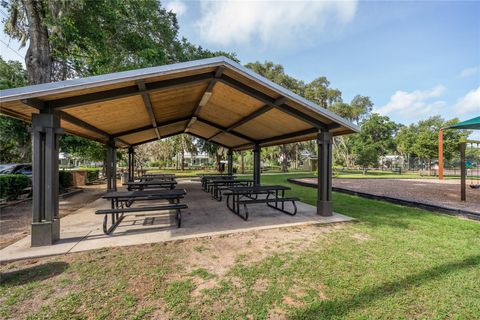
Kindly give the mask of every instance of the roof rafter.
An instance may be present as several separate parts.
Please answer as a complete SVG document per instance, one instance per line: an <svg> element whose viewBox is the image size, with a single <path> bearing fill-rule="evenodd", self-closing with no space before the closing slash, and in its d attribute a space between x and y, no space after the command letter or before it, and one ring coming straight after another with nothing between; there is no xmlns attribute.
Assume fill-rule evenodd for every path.
<svg viewBox="0 0 480 320"><path fill-rule="evenodd" d="M145 126L121 132L116 133L111 136L113 137L119 137L128 135L152 129L152 125L147 125L149 126ZM177 119L161 122L157 122L156 124L157 128L161 129L161 127L170 125L186 121L190 119L190 117L185 117Z"/></svg>
<svg viewBox="0 0 480 320"><path fill-rule="evenodd" d="M154 129L158 139L161 139L160 133L157 126L157 122L152 106L151 100L149 94L146 90L145 81L143 80L138 80L137 83L138 88L141 93L142 99L143 99L146 110L152 123L152 126Z"/></svg>
<svg viewBox="0 0 480 320"><path fill-rule="evenodd" d="M133 147L144 144L151 142L158 141L157 137L152 139L150 139L140 142L138 142L130 145ZM162 136L162 139L168 138L179 134L183 133L183 129L182 131L177 132Z"/></svg>
<svg viewBox="0 0 480 320"><path fill-rule="evenodd" d="M197 138L207 141L208 140L204 137L198 135L191 132L187 132L187 134L191 135ZM215 141L211 141L211 142L220 146L227 149L232 149L232 148L220 143Z"/></svg>
<svg viewBox="0 0 480 320"><path fill-rule="evenodd" d="M246 123L267 112L275 108L271 105L267 104L259 109L241 119L228 127L226 129L227 132L231 132L234 129L241 126ZM274 101L274 104L279 105L283 104L286 100L286 98L282 97L280 97ZM212 139L216 136L223 133L223 131L220 131L215 135L209 138Z"/></svg>
<svg viewBox="0 0 480 320"><path fill-rule="evenodd" d="M249 137L239 133L235 132L230 132L226 131L226 128L211 122L205 119L199 118L197 116L197 121L201 122L210 126L225 133L228 133L232 135L247 141L251 142L255 142L255 140ZM212 141L210 140L214 138L206 138L207 141Z"/></svg>

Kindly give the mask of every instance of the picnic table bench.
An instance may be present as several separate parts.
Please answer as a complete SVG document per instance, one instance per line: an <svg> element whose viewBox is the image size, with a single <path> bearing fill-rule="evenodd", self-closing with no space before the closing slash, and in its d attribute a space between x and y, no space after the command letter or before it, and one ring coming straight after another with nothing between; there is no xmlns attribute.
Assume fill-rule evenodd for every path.
<svg viewBox="0 0 480 320"><path fill-rule="evenodd" d="M300 200L295 197L285 197L285 191L292 189L288 187L280 185L263 185L261 186L235 186L226 188L227 192L225 194L227 198L226 202L229 209L244 220L248 220L249 214L247 205L264 203L268 206L272 208L293 216L297 213L297 207L295 202ZM292 202L293 210L292 212L285 210L285 202ZM243 205L245 213L244 215L241 214L240 209L240 205ZM266 196L263 198L258 196Z"/></svg>
<svg viewBox="0 0 480 320"><path fill-rule="evenodd" d="M156 180L140 181L130 181L123 184L126 185L128 190L142 190L150 188L157 188L174 189L177 183L175 180L171 180L155 179Z"/></svg>
<svg viewBox="0 0 480 320"><path fill-rule="evenodd" d="M251 179L239 179L231 178L229 179L213 179L208 181L207 184L207 189L209 189L211 194L213 198L219 201L223 200L222 199L222 191L226 190L230 187L235 186L253 186L255 180Z"/></svg>
<svg viewBox="0 0 480 320"><path fill-rule="evenodd" d="M111 201L111 209L106 209L98 210L94 213L104 215L103 226L103 232L106 234L111 234L124 218L125 214L129 214L141 212L176 210L175 218L178 229L181 227L181 210L189 207L185 204L180 203L180 201L186 194L186 189L175 189L171 190L152 190L130 191L110 192L101 197ZM157 200L168 200L168 204L163 204L145 207L131 207L132 204L137 201L154 201ZM108 218L109 214L111 218L111 226L108 228Z"/></svg>

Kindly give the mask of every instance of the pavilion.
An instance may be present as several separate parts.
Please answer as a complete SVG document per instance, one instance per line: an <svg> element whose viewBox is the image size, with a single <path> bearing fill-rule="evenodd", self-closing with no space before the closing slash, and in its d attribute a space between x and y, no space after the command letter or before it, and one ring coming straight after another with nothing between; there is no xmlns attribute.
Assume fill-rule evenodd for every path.
<svg viewBox="0 0 480 320"><path fill-rule="evenodd" d="M32 246L50 245L60 238L58 183L58 137L65 132L97 141L105 144L107 151L106 173L108 190L116 190L116 148L128 148L129 158L129 179L133 179L133 163L135 146L183 133L212 142L228 149L228 171L232 173L232 155L234 151L254 150L254 182L260 185L260 152L263 147L316 139L318 146L318 186L317 215L332 216L332 136L354 133L359 130L354 124L278 85L225 57L206 59L155 67L5 90L0 91L0 110L2 114L32 123L33 157L33 201Z"/></svg>

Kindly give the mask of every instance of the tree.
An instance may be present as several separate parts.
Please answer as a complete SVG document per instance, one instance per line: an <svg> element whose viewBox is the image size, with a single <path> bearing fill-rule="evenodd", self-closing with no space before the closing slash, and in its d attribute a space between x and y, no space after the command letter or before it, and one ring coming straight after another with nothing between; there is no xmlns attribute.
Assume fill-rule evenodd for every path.
<svg viewBox="0 0 480 320"><path fill-rule="evenodd" d="M361 125L361 129L359 133L352 137L351 141L352 145L352 149L356 164L364 168L364 173L366 173L369 166L377 166L379 157L385 155L389 152L393 152L395 148L394 136L397 130L397 125L386 116L381 116L375 113L370 116L371 117L363 121Z"/></svg>
<svg viewBox="0 0 480 320"><path fill-rule="evenodd" d="M103 161L106 155L103 145L95 141L72 135L67 134L62 136L59 141L60 149L61 151L66 153L73 157L89 161Z"/></svg>
<svg viewBox="0 0 480 320"><path fill-rule="evenodd" d="M85 76L165 64L227 53L223 52L212 52L196 46L178 36L178 22L175 14L164 9L158 0L126 0L122 1L108 0L91 1L87 0L67 1L41 0L12 0L2 2L9 14L5 27L6 34L18 40L24 45L29 41L26 59L29 83L34 84L62 80L79 76Z"/></svg>
<svg viewBox="0 0 480 320"><path fill-rule="evenodd" d="M244 66L246 67L283 87L288 89L300 95L303 95L305 89L304 87L304 83L286 74L283 66L279 64L275 64L270 61L265 61L264 63L258 62L248 63Z"/></svg>
<svg viewBox="0 0 480 320"><path fill-rule="evenodd" d="M307 99L313 102L326 109L327 109L333 104L342 102L341 91L337 89L333 89L329 87L330 83L326 77L322 76L309 83L305 86L304 95Z"/></svg>
<svg viewBox="0 0 480 320"><path fill-rule="evenodd" d="M397 140L399 147L399 151L409 154L419 158L428 163L429 168L431 165L433 159L438 159L438 132L440 128L446 128L460 121L456 118L446 121L439 116L434 116L424 120L420 121L416 124L412 124L408 127L403 127L400 131ZM444 130L443 145L445 159L450 160L456 156L458 156L458 144L462 138L468 137L470 131L460 130Z"/></svg>
<svg viewBox="0 0 480 320"><path fill-rule="evenodd" d="M226 150L226 149L216 144L202 139L198 139L198 145L199 149L203 152L205 152L211 156L215 157L218 170L218 171L222 171L220 170L221 162L222 158L224 158Z"/></svg>
<svg viewBox="0 0 480 320"><path fill-rule="evenodd" d="M29 132L29 125L19 120L2 115L0 117L0 162L4 163L13 162L29 162L30 160L31 140ZM0 56L0 90L18 87L25 85L27 81L26 73L21 63L14 61L5 61Z"/></svg>

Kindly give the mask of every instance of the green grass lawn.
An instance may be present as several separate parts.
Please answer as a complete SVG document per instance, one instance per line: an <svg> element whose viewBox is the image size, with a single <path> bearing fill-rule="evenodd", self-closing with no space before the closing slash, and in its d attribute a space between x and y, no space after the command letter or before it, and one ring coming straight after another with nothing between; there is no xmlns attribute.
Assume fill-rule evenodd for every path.
<svg viewBox="0 0 480 320"><path fill-rule="evenodd" d="M34 265L22 264L19 271L11 271L17 264L1 265L0 304L0 317L39 319L140 319L144 318L203 319L263 319L280 317L290 319L477 319L480 314L480 223L402 206L334 193L334 211L355 217L359 222L342 224L334 228L327 226L308 227L308 245L301 247L282 239L278 239L278 247L268 246L266 255L256 259L244 251L237 252L236 257L226 271L220 272L215 268L200 268L188 254L213 260L212 265L225 258L211 253L213 244L226 240L219 236L201 240L97 250L78 254L42 259ZM262 176L262 184L285 184L292 187L291 195L299 196L305 203L316 204L316 190L289 184L286 180L292 175Z"/></svg>

